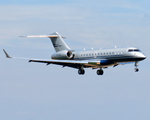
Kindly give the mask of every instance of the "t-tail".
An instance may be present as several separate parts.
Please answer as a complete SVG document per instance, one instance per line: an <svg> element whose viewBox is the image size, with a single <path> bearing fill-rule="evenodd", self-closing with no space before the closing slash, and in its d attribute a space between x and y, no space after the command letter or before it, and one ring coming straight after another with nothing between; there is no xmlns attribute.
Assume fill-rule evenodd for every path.
<svg viewBox="0 0 150 120"><path fill-rule="evenodd" d="M31 37L29 38L36 37L47 37L51 39L53 45L56 52L63 51L63 50L72 51L67 45L62 38L66 38L61 36L56 32L52 33L54 34L47 35L43 35L29 36L19 36L22 37Z"/></svg>
<svg viewBox="0 0 150 120"><path fill-rule="evenodd" d="M55 35L58 37L50 37L51 40L56 52L63 51L63 50L67 50L67 51L71 50L64 41L60 35L56 32L55 32L52 34L50 35Z"/></svg>

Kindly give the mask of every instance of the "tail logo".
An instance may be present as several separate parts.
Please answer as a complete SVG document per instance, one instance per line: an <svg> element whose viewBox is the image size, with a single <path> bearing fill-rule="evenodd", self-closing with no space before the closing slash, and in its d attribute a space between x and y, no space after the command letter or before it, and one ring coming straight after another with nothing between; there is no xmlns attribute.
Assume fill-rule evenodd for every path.
<svg viewBox="0 0 150 120"><path fill-rule="evenodd" d="M61 45L57 44L53 44L54 47L61 47Z"/></svg>

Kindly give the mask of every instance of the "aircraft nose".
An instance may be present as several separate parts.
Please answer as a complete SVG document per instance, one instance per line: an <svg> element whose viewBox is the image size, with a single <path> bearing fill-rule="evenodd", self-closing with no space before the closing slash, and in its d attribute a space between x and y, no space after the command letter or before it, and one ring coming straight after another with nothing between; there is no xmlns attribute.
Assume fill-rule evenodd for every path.
<svg viewBox="0 0 150 120"><path fill-rule="evenodd" d="M146 57L143 53L141 56L141 57L143 60L147 58Z"/></svg>
<svg viewBox="0 0 150 120"><path fill-rule="evenodd" d="M144 59L146 59L146 56L144 54Z"/></svg>
<svg viewBox="0 0 150 120"><path fill-rule="evenodd" d="M138 53L136 54L137 58L140 58L138 59L142 60L146 59L146 56L142 53Z"/></svg>

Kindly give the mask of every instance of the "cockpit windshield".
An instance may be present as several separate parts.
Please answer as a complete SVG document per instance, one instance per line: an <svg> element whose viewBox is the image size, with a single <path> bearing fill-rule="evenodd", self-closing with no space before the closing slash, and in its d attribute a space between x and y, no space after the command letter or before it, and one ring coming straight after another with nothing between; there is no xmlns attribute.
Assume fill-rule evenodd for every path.
<svg viewBox="0 0 150 120"><path fill-rule="evenodd" d="M138 49L129 49L128 52L140 52L140 50Z"/></svg>
<svg viewBox="0 0 150 120"><path fill-rule="evenodd" d="M133 49L129 49L128 52L133 52Z"/></svg>

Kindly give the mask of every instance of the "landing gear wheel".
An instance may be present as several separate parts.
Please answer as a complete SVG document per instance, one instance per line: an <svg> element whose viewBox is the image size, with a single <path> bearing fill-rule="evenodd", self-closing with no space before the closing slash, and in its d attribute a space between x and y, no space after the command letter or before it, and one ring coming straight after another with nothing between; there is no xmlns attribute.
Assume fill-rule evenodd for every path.
<svg viewBox="0 0 150 120"><path fill-rule="evenodd" d="M140 70L137 68L135 68L135 72L138 72Z"/></svg>
<svg viewBox="0 0 150 120"><path fill-rule="evenodd" d="M79 75L84 75L85 74L85 70L83 69L84 70L79 69L78 72Z"/></svg>
<svg viewBox="0 0 150 120"><path fill-rule="evenodd" d="M97 75L100 75L100 70L97 70Z"/></svg>
<svg viewBox="0 0 150 120"><path fill-rule="evenodd" d="M97 70L97 75L103 75L104 71L103 73L103 70Z"/></svg>
<svg viewBox="0 0 150 120"><path fill-rule="evenodd" d="M85 74L85 70L83 68L82 73L83 76Z"/></svg>

